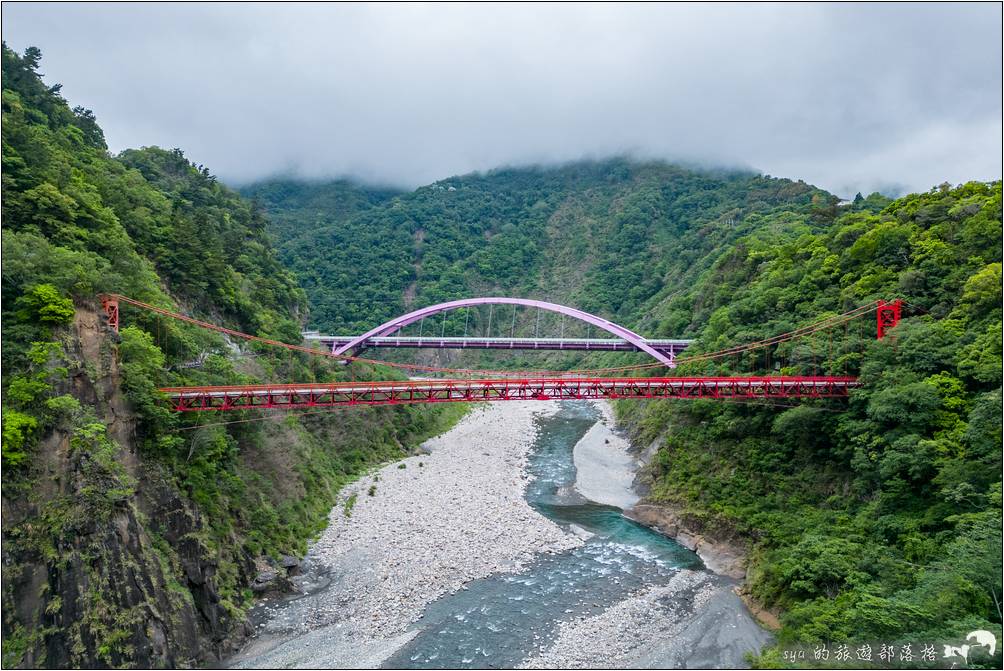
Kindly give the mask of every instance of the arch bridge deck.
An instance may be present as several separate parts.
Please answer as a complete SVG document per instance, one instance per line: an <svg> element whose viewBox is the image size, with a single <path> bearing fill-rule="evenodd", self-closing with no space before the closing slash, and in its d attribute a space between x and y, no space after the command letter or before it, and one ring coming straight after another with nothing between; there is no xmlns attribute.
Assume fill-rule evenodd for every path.
<svg viewBox="0 0 1004 671"><path fill-rule="evenodd" d="M524 337L520 338L488 337L380 336L368 339L364 345L368 348L407 348L553 350L626 351L641 351L638 347L625 340L613 338L552 338ZM694 341L678 339L644 339L645 343L657 351L676 356ZM341 336L323 335L316 332L304 332L303 337L307 342L324 344L328 349L339 348L352 342L356 336Z"/></svg>

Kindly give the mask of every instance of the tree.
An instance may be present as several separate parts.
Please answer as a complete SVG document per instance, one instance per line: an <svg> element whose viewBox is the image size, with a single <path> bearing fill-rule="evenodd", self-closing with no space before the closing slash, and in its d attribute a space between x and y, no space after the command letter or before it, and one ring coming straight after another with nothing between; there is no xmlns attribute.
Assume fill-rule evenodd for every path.
<svg viewBox="0 0 1004 671"><path fill-rule="evenodd" d="M9 467L21 465L28 458L27 447L35 431L38 427L38 422L34 417L6 407L3 411L2 428L2 457L4 465Z"/></svg>
<svg viewBox="0 0 1004 671"><path fill-rule="evenodd" d="M40 49L34 46L29 46L24 51L22 58L26 67L34 73L37 73L38 66L39 66L42 54Z"/></svg>
<svg viewBox="0 0 1004 671"><path fill-rule="evenodd" d="M56 287L49 284L40 284L32 287L21 297L16 302L16 315L19 320L26 322L35 322L50 326L58 326L70 323L75 315L72 301L62 296Z"/></svg>
<svg viewBox="0 0 1004 671"><path fill-rule="evenodd" d="M95 116L92 111L81 106L77 106L72 109L75 119L75 125L82 131L87 142L93 146L103 149L107 148L103 132L98 124Z"/></svg>

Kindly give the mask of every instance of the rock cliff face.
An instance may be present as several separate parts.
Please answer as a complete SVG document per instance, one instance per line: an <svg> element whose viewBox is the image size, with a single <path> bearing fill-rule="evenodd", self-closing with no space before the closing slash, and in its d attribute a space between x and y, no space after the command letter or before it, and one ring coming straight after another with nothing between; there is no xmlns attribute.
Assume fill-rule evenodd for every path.
<svg viewBox="0 0 1004 671"><path fill-rule="evenodd" d="M711 571L739 580L746 579L746 547L738 540L709 533L681 514L679 510L665 504L657 504L642 502L625 512L626 516L669 536L688 549L697 553Z"/></svg>
<svg viewBox="0 0 1004 671"><path fill-rule="evenodd" d="M205 529L198 512L159 468L136 453L135 422L121 393L118 367L109 338L101 336L102 325L96 312L78 310L72 330L64 343L70 365L60 392L74 396L82 406L95 409L97 421L80 431L58 426L39 442L31 477L18 487L5 487L3 503L4 583L5 662L23 654L20 663L30 667L129 666L152 667L182 667L211 662L230 652L246 632L242 618L235 618L218 596L215 577L219 567L199 540ZM254 562L249 560L236 567L246 585L254 574Z"/></svg>

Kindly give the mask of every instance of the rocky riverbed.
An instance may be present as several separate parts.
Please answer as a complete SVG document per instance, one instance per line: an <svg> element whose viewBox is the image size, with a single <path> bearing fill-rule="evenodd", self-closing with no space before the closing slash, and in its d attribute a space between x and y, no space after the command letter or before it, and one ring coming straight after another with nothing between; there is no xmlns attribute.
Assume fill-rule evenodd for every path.
<svg viewBox="0 0 1004 671"><path fill-rule="evenodd" d="M565 552L584 542L530 508L523 495L528 477L525 472L527 453L536 438L537 418L556 413L557 404L514 402L477 407L450 431L422 446L430 453L389 464L343 490L343 503L332 510L329 526L309 551L308 564L332 577L330 586L314 594L265 608L257 639L230 663L239 667L280 667L371 666L411 637L405 632L431 601L462 588L467 582L497 573L518 571L539 554Z"/></svg>
<svg viewBox="0 0 1004 671"><path fill-rule="evenodd" d="M560 624L557 639L546 651L523 664L521 668L595 668L599 666L614 668L635 668L642 653L651 652L649 647L654 641L671 638L685 626L687 619L704 606L715 592L715 588L702 571L681 570L667 585L649 586L636 592L599 614L591 617L581 617Z"/></svg>
<svg viewBox="0 0 1004 671"><path fill-rule="evenodd" d="M744 652L758 649L770 636L756 625L732 590L736 582L705 570L696 555L621 514L638 500L631 486L637 464L626 440L615 432L609 405L533 403L497 403L476 409L451 431L423 445L429 453L387 465L346 488L326 530L305 558L302 577L292 579L307 593L260 606L253 615L259 634L230 664L239 667L367 668L386 664L393 667L647 667L742 666Z"/></svg>

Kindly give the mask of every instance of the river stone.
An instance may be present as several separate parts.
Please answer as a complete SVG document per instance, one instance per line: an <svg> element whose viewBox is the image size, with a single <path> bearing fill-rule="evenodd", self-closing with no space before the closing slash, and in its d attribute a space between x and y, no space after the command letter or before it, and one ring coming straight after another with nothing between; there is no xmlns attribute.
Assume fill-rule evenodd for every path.
<svg viewBox="0 0 1004 671"><path fill-rule="evenodd" d="M261 596L265 594L272 593L280 594L295 591L295 588L291 581L284 575L280 575L278 571L272 570L260 571L251 585L252 591Z"/></svg>

